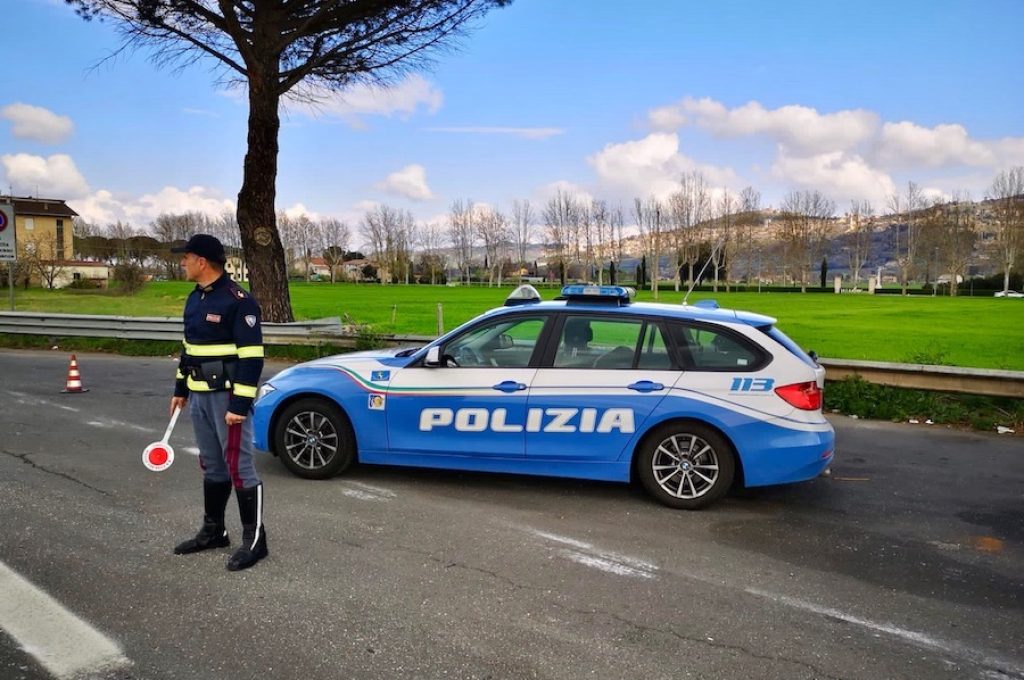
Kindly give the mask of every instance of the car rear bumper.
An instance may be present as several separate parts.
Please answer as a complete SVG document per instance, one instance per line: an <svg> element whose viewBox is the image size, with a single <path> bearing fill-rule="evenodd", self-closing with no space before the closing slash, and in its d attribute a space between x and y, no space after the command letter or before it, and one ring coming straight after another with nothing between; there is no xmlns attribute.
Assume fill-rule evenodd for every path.
<svg viewBox="0 0 1024 680"><path fill-rule="evenodd" d="M790 483L808 480L820 475L833 461L835 449L835 435L831 426L826 423L819 431L803 431L768 425L761 427L756 447L743 447L740 454L745 483L747 487Z"/></svg>

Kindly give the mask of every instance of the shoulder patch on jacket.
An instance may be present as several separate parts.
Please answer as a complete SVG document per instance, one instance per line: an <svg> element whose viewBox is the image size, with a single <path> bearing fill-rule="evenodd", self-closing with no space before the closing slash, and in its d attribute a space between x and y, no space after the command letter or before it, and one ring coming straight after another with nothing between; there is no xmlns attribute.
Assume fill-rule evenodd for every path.
<svg viewBox="0 0 1024 680"><path fill-rule="evenodd" d="M247 296L245 292L245 291L240 288L234 288L233 291L235 295L238 299L245 299Z"/></svg>

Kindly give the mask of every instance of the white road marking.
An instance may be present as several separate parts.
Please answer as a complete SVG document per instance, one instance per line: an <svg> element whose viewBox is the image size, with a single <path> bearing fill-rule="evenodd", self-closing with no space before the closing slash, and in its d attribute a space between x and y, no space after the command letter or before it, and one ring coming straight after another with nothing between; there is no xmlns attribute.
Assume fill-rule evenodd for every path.
<svg viewBox="0 0 1024 680"><path fill-rule="evenodd" d="M354 481L348 481L344 483L342 490L343 495L361 500L374 501L389 501L397 497L395 493L385 488L378 487L363 483Z"/></svg>
<svg viewBox="0 0 1024 680"><path fill-rule="evenodd" d="M152 432L152 428L116 420L109 419L107 420L94 420L86 422L88 425L105 429L132 429L144 432Z"/></svg>
<svg viewBox="0 0 1024 680"><path fill-rule="evenodd" d="M53 675L62 680L94 674L130 664L118 645L62 606L53 598L0 562L0 625L24 650L35 658Z"/></svg>
<svg viewBox="0 0 1024 680"><path fill-rule="evenodd" d="M993 678L1001 674L1007 678L1024 678L1024 667L1015 662L986 653L982 650L968 647L958 642L945 640L923 633L903 628L892 624L864 619L833 608L820 606L810 602L753 588L746 588L745 592L794 608L810 612L859 626L880 633L888 634L920 647L938 651L968 660L976 664L988 666Z"/></svg>
<svg viewBox="0 0 1024 680"><path fill-rule="evenodd" d="M376 494L380 496L392 499L397 498L397 494L389 489L368 484L361 482L349 480L347 483L348 485L362 489L368 492Z"/></svg>
<svg viewBox="0 0 1024 680"><path fill-rule="evenodd" d="M187 447L183 447L183 451L197 457L201 454L198 447L189 446Z"/></svg>
<svg viewBox="0 0 1024 680"><path fill-rule="evenodd" d="M79 408L69 406L53 402L26 394L21 392L13 391L7 391L7 393L19 399L22 403L43 405L52 408L56 408L67 411L74 412L80 412Z"/></svg>
<svg viewBox="0 0 1024 680"><path fill-rule="evenodd" d="M595 548L592 544L572 538L532 528L526 527L526 531L542 539L569 547L560 549L559 554L568 559L582 565L616 575L651 579L656 578L657 565L637 558Z"/></svg>

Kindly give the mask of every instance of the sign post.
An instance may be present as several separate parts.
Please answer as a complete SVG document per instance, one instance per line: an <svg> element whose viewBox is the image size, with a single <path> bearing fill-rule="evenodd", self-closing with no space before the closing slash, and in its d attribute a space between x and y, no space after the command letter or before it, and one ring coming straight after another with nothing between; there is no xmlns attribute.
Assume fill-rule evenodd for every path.
<svg viewBox="0 0 1024 680"><path fill-rule="evenodd" d="M8 262L8 273L10 308L13 312L15 308L14 299L14 265L16 258L15 215L13 205L8 203L0 203L0 263Z"/></svg>

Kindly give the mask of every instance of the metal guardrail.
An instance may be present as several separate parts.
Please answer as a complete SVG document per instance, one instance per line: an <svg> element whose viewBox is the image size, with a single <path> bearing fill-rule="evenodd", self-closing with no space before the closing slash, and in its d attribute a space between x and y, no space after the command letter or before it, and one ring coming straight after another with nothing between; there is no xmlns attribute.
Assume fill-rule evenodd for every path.
<svg viewBox="0 0 1024 680"><path fill-rule="evenodd" d="M915 364L901 364L842 359L820 358L819 362L826 368L829 380L837 380L857 376L871 383L906 388L1005 397L1024 398L1024 372L1014 371Z"/></svg>
<svg viewBox="0 0 1024 680"><path fill-rule="evenodd" d="M900 364L842 359L822 358L819 362L827 368L829 380L858 376L871 383L917 389L1007 397L1024 398L1024 372L911 364ZM58 337L69 336L114 338L134 340L157 340L180 341L183 335L182 319L170 317L136 317L14 312L0 312L0 333L41 335ZM348 348L355 347L360 336L345 329L337 317L286 324L263 323L264 342L271 345L329 345ZM404 335L375 335L374 339L389 346L424 345L433 340L432 336Z"/></svg>
<svg viewBox="0 0 1024 680"><path fill-rule="evenodd" d="M0 333L40 335L59 337L70 336L112 338L134 340L159 340L180 342L183 337L183 320L173 317L139 317L20 312L0 312ZM282 324L269 322L262 324L265 344L278 345L314 345L328 343L354 347L357 336L353 334L344 334L340 318L333 317L312 321Z"/></svg>

